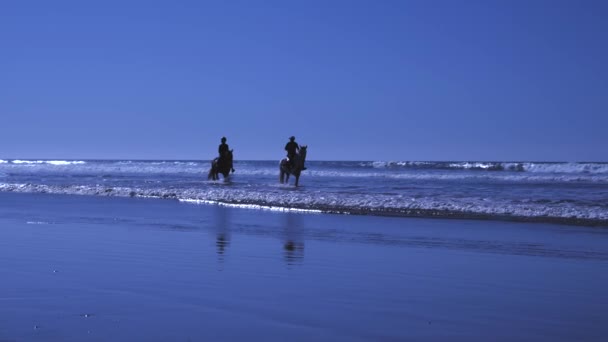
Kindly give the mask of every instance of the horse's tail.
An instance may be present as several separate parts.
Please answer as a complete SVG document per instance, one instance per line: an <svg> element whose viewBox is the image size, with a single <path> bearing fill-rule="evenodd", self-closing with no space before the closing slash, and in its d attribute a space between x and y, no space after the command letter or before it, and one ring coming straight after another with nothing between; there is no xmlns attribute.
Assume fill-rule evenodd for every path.
<svg viewBox="0 0 608 342"><path fill-rule="evenodd" d="M211 161L211 166L208 173L208 180L212 180L211 179L215 180L215 175L217 168L217 162L218 164L217 158Z"/></svg>
<svg viewBox="0 0 608 342"><path fill-rule="evenodd" d="M286 166L287 162L287 158L284 158L280 160L279 165L279 180L282 185L285 181L285 176L287 175L288 177L288 171Z"/></svg>
<svg viewBox="0 0 608 342"><path fill-rule="evenodd" d="M287 158L282 158L279 163L279 168L282 170L286 170L290 168L288 166L289 162Z"/></svg>

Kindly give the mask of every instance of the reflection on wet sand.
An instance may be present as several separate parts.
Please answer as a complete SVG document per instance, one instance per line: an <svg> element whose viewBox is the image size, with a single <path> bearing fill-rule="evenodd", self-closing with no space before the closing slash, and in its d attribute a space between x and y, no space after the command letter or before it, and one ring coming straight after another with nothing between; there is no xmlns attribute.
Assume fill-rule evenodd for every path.
<svg viewBox="0 0 608 342"><path fill-rule="evenodd" d="M229 216L230 214L229 209L221 206L215 206L214 214L215 216L215 239L216 251L219 263L223 262L227 247L230 245L231 236L230 231L230 220Z"/></svg>
<svg viewBox="0 0 608 342"><path fill-rule="evenodd" d="M223 255L226 248L229 244L230 242L230 238L227 234L223 233L218 233L216 237L216 243L217 251L218 255Z"/></svg>
<svg viewBox="0 0 608 342"><path fill-rule="evenodd" d="M283 249L285 262L289 265L299 264L303 262L304 254L304 234L301 219L301 214L293 213L289 213L284 216L286 217L284 227L285 234L284 238Z"/></svg>
<svg viewBox="0 0 608 342"><path fill-rule="evenodd" d="M210 232L212 234L215 247L215 252L220 270L223 269L224 263L227 256L228 248L231 244L231 238L232 232L250 234L278 238L281 240L281 253L285 262L288 266L298 264L302 264L304 258L305 236L305 232L302 222L302 214L298 213L288 213L280 215L280 220L278 224L249 227L245 225L232 222L231 218L234 209L218 205L214 207L212 216L213 228Z"/></svg>

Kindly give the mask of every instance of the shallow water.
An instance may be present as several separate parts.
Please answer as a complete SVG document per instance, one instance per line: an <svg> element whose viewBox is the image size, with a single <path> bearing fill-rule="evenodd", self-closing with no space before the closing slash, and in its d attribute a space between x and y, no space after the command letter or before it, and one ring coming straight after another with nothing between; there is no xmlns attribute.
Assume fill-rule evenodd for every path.
<svg viewBox="0 0 608 342"><path fill-rule="evenodd" d="M303 171L300 188L278 184L278 161L236 161L236 171L228 181L210 182L205 179L210 162L192 161L130 161L4 160L0 165L0 191L167 198L193 202L221 203L259 208L276 208L377 215L509 219L592 225L608 225L608 163L594 163L418 162L307 162L308 170Z"/></svg>

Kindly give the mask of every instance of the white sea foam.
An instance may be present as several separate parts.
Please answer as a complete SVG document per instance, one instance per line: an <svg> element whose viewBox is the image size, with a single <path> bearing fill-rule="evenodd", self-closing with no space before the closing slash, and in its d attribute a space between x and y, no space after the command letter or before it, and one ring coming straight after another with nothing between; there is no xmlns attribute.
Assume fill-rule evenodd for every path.
<svg viewBox="0 0 608 342"><path fill-rule="evenodd" d="M10 163L17 164L25 164L29 165L42 164L46 164L59 166L66 165L73 165L86 164L86 162L84 161L76 161L54 160L49 160L51 161L43 160L14 160Z"/></svg>
<svg viewBox="0 0 608 342"><path fill-rule="evenodd" d="M446 181L469 180L492 180L510 182L543 182L541 183L563 182L567 183L574 182L589 182L608 183L608 175L598 174L573 174L509 173L451 173L447 172L439 173L417 172L413 171L409 172L391 173L356 171L321 171L307 170L307 175L314 177L340 177L363 178L378 178L408 180L431 180ZM249 173L246 171L240 172L243 174L254 174L275 175L276 171L260 171Z"/></svg>
<svg viewBox="0 0 608 342"><path fill-rule="evenodd" d="M10 163L17 164L40 164L44 162L42 161L37 161L19 160L14 160Z"/></svg>
<svg viewBox="0 0 608 342"><path fill-rule="evenodd" d="M0 160L0 164L4 164L9 162L5 160Z"/></svg>
<svg viewBox="0 0 608 342"><path fill-rule="evenodd" d="M188 199L179 199L179 201L185 203L200 204L217 205L245 209L249 209L264 210L282 212L289 212L312 213L322 213L325 211L313 209L305 209L295 208L276 206L264 205L252 204L248 204L228 203L215 200Z"/></svg>
<svg viewBox="0 0 608 342"><path fill-rule="evenodd" d="M599 173L608 174L608 164L604 163L524 163L523 166L526 171L532 172L555 173L591 173L595 174Z"/></svg>
<svg viewBox="0 0 608 342"><path fill-rule="evenodd" d="M86 164L86 162L82 161L67 161L59 160L56 160L52 161L46 161L47 164L56 165L77 165Z"/></svg>
<svg viewBox="0 0 608 342"><path fill-rule="evenodd" d="M462 170L510 171L517 172L556 173L593 173L608 174L608 163L573 163L563 162L559 163L541 162L536 163L534 162L427 162L405 161L378 161L369 163L362 163L361 166L371 166L375 168L408 168L417 169Z"/></svg>
<svg viewBox="0 0 608 342"><path fill-rule="evenodd" d="M578 220L591 220L608 225L608 206L562 201L516 201L499 198L475 197L433 196L417 198L403 195L359 194L352 194L325 192L316 193L293 191L278 193L221 187L172 189L174 188L156 188L148 189L124 187L84 186L77 185L63 186L0 183L0 191L9 192L42 193L155 198L179 200L186 203L215 204L250 209L282 211L353 213L408 216L437 216L480 217L496 217L531 218L541 220L563 220L567 222Z"/></svg>
<svg viewBox="0 0 608 342"><path fill-rule="evenodd" d="M465 162L463 163L450 163L449 166L450 168L463 169L471 169L490 170L499 168L502 164L487 163L475 162L473 163Z"/></svg>
<svg viewBox="0 0 608 342"><path fill-rule="evenodd" d="M436 163L432 162L418 161L375 161L370 163L365 162L360 164L362 166L371 166L375 168L400 167L410 167L415 168L435 165Z"/></svg>

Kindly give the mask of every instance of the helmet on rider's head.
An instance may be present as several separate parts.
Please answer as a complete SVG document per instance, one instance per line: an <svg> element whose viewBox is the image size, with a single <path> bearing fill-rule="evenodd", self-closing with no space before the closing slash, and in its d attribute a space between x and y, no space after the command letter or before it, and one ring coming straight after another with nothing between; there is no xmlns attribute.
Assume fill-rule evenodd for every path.
<svg viewBox="0 0 608 342"><path fill-rule="evenodd" d="M221 140L223 142L227 140L226 137L222 137Z"/></svg>
<svg viewBox="0 0 608 342"><path fill-rule="evenodd" d="M295 136L292 136L288 139L292 141L295 140Z"/></svg>

